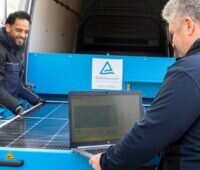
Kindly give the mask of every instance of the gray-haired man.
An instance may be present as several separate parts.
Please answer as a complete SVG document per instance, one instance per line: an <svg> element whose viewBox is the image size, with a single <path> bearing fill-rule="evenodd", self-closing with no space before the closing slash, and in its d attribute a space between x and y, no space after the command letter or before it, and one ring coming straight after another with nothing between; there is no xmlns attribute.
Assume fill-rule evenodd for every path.
<svg viewBox="0 0 200 170"><path fill-rule="evenodd" d="M200 170L200 0L169 0L164 9L162 14L164 19L167 21L172 40L172 45L179 54L179 58L169 69L165 77L164 81L158 94L153 102L151 107L143 119L137 122L129 133L114 146L110 147L105 153L99 154L91 158L89 162L95 170L135 170L155 155L161 153L161 160L160 169L165 170Z"/></svg>

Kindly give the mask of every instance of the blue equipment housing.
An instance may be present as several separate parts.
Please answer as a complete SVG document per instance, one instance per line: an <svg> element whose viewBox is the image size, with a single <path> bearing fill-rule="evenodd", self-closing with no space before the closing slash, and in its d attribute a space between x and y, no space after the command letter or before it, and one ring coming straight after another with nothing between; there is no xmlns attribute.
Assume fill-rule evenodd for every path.
<svg viewBox="0 0 200 170"><path fill-rule="evenodd" d="M74 54L62 54L34 53L30 53L28 59L28 68L27 83L33 84L35 88L35 92L42 94L58 94L65 95L69 93L69 91L74 91L81 90L86 91L95 90L91 88L92 66L92 58L105 59L123 59L123 90L141 90L144 98L153 99L157 93L164 78L164 76L169 66L173 64L175 60L174 58L148 57L127 56L101 55Z"/></svg>

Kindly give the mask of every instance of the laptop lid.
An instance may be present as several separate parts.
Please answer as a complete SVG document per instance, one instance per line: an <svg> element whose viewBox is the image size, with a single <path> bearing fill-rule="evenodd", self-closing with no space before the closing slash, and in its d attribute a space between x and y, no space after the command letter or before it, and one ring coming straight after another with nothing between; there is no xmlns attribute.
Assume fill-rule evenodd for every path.
<svg viewBox="0 0 200 170"><path fill-rule="evenodd" d="M98 145L110 144L115 143L128 132L135 122L141 117L142 111L142 101L141 92L137 91L91 91L87 92L83 91L81 92L73 92L69 93L69 115L70 137L70 147L75 148L79 146Z"/></svg>

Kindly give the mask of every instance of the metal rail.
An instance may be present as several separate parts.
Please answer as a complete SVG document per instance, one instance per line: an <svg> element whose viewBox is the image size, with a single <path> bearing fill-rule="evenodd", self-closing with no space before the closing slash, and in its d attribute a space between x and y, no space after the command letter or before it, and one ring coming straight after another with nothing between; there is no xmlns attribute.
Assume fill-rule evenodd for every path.
<svg viewBox="0 0 200 170"><path fill-rule="evenodd" d="M18 115L5 122L0 125L0 129L1 128L7 125L15 120L19 118L23 118L23 115L25 115L29 112L37 108L37 107L41 107L39 106L43 105L43 103L40 103L36 105L25 111L20 115Z"/></svg>

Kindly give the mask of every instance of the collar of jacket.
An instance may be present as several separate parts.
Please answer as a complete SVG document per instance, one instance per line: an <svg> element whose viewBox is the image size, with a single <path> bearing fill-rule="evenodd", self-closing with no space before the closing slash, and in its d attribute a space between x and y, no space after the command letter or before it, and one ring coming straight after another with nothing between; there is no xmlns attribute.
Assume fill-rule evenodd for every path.
<svg viewBox="0 0 200 170"><path fill-rule="evenodd" d="M184 57L180 57L176 58L176 62L177 61L183 58L191 55L199 51L200 51L200 38L196 40L188 51Z"/></svg>
<svg viewBox="0 0 200 170"><path fill-rule="evenodd" d="M196 40L186 54L186 56L192 55L193 54L199 51L200 51L200 38Z"/></svg>
<svg viewBox="0 0 200 170"><path fill-rule="evenodd" d="M1 27L3 28L0 28L0 43L1 41L3 45L4 44L5 47L12 51L16 51L15 52L19 51L23 51L24 49L24 45L19 47L20 46L18 46L12 41L8 35L5 30L5 27Z"/></svg>

